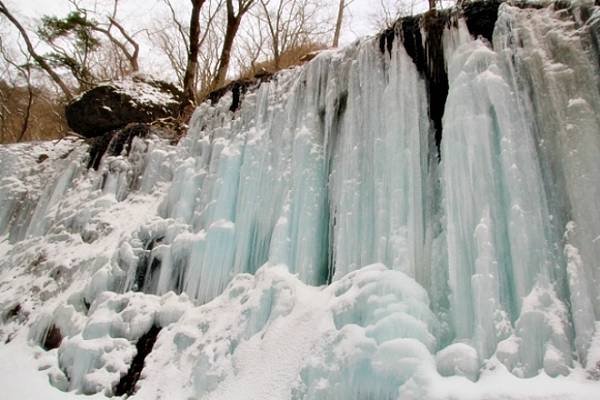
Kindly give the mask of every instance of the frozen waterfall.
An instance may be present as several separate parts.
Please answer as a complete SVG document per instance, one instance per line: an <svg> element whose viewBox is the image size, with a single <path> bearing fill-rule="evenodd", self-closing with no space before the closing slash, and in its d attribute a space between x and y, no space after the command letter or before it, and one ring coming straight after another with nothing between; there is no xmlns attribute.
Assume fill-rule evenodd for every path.
<svg viewBox="0 0 600 400"><path fill-rule="evenodd" d="M14 149L0 148L0 245L2 280L15 265L39 263L68 271L45 300L58 296L33 327L31 337L40 339L52 324L65 336L50 374L52 383L61 389L111 393L136 351L132 344L153 326L163 327L147 363L147 386L142 385L140 395L148 394L177 374L163 360L176 359L190 379L176 383L201 399L270 398L250 383L262 379L252 374L258 363L250 355L262 348L285 349L276 335L289 335L288 365L273 368L283 391L271 398L332 399L444 398L426 389L448 376L461 375L473 381L495 369L504 369L519 378L567 376L577 369L600 376L600 32L600 7L582 2L567 8L559 2L542 7L500 5L491 37L467 14L454 11L401 20L382 36L359 41L344 49L324 51L304 66L282 72L244 94L238 109L233 109L231 94L196 109L187 135L176 146L158 138L134 139L129 153L104 157L97 172L85 170L86 149L76 144L47 171L37 166L24 176ZM20 297L23 286L10 289L3 307ZM32 296L20 301L39 308L44 299ZM274 366L284 362L267 351ZM497 3L489 2L484 11L496 10ZM252 388L234 386L237 378ZM36 273L24 267L19 276ZM107 351L117 358L102 358Z"/></svg>

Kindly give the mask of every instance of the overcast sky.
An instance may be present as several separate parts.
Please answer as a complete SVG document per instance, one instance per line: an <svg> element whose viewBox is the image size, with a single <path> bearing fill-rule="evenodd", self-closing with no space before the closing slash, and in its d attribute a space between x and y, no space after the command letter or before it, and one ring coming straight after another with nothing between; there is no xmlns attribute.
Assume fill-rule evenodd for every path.
<svg viewBox="0 0 600 400"><path fill-rule="evenodd" d="M343 39L346 44L358 37L374 33L374 29L371 16L380 8L379 3L393 4L395 0L355 0L348 6L348 14L346 19ZM120 18L130 25L134 21L142 23L159 17L167 11L161 0L120 0ZM67 0L5 0L6 4L13 10L17 10L23 15L36 19L44 15L51 14L59 16L67 13L69 9L69 4ZM113 0L88 0L85 4L95 4L98 9L105 8L109 11ZM337 8L338 0L324 0L323 4L332 9ZM189 0L172 0L175 4L179 2L189 4Z"/></svg>

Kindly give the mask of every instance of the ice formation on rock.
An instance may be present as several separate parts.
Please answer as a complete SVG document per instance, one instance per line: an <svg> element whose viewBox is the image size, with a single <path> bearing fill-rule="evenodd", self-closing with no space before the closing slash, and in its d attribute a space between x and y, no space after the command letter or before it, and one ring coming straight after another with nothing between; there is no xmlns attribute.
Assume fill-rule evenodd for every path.
<svg viewBox="0 0 600 400"><path fill-rule="evenodd" d="M86 148L78 142L0 147L0 305L4 322L0 336L17 347L24 336L40 345L50 329L60 331L62 344L38 355L53 385L61 390L112 395L131 366L138 341L152 329L161 329L145 362L134 398L261 399L342 399L543 398L550 395L576 399L595 398L600 377L600 170L599 7L585 3L566 7L558 2L541 8L500 5L492 37L473 37L473 27L457 13L441 13L436 21L407 19L380 38L362 40L343 50L325 51L303 67L284 71L245 95L238 110L230 111L231 95L225 95L216 105L202 104L194 113L188 134L176 147L156 137L134 139L127 154L103 157L97 170L86 170Z"/></svg>

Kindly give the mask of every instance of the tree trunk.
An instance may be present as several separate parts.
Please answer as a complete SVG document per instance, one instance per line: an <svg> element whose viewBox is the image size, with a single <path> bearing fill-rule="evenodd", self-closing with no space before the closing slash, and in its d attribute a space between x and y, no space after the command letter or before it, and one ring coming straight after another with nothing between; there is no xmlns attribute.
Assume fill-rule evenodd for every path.
<svg viewBox="0 0 600 400"><path fill-rule="evenodd" d="M184 108L190 104L195 104L196 100L196 76L198 65L198 48L200 33L199 18L201 9L205 1L206 0L192 0L192 10L190 22L188 57L183 83L184 95L184 100L181 107Z"/></svg>
<svg viewBox="0 0 600 400"><path fill-rule="evenodd" d="M225 83L226 79L231 56L231 52L233 45L241 20L242 15L240 14L234 17L228 17L227 27L222 50L219 61L219 64L215 78L211 87L211 89L217 89Z"/></svg>
<svg viewBox="0 0 600 400"><path fill-rule="evenodd" d="M0 1L0 12L6 16L20 32L26 44L27 50L32 57L59 87L69 101L73 99L73 96L70 90L55 71L48 64L43 57L36 52L24 28L8 10L2 1Z"/></svg>
<svg viewBox="0 0 600 400"><path fill-rule="evenodd" d="M337 18L336 23L333 40L332 46L334 47L338 47L342 23L343 19L343 15L345 6L345 0L340 0L339 5Z"/></svg>
<svg viewBox="0 0 600 400"><path fill-rule="evenodd" d="M32 106L34 93L32 88L30 76L27 76L28 95L28 99L22 122L21 131L19 136L16 142L22 142L24 138L29 126L29 122L31 114L31 110Z"/></svg>
<svg viewBox="0 0 600 400"><path fill-rule="evenodd" d="M280 66L280 58L281 56L279 48L279 41L277 36L273 37L273 52L274 58L275 70L278 71Z"/></svg>

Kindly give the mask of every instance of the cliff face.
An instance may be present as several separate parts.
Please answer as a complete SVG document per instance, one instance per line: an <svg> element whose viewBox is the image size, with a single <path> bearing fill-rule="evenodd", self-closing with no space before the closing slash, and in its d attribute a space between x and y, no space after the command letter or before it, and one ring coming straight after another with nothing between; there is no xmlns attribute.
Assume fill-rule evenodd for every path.
<svg viewBox="0 0 600 400"><path fill-rule="evenodd" d="M176 146L153 135L129 137L97 162L97 170L87 170L88 149L78 142L0 148L0 268L5 352L51 342L38 356L54 387L86 393L135 393L136 398L265 399L546 398L592 399L597 397L600 355L600 163L600 52L598 47L600 8L594 4L477 2L452 10L401 19L392 29L338 51L325 51L302 67L281 72L255 89L226 94L196 109L187 135Z"/></svg>

